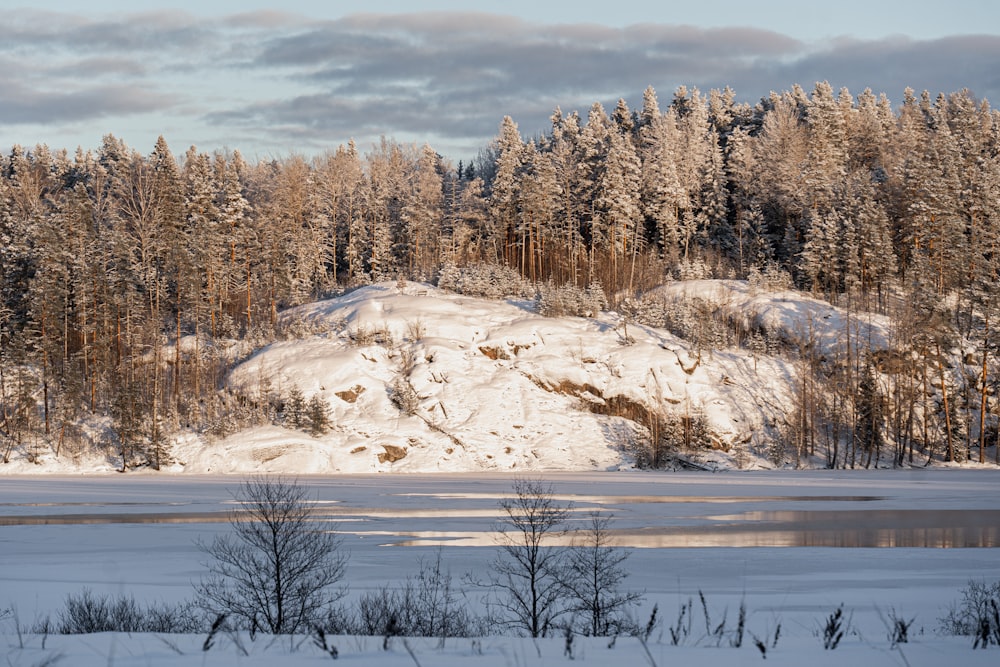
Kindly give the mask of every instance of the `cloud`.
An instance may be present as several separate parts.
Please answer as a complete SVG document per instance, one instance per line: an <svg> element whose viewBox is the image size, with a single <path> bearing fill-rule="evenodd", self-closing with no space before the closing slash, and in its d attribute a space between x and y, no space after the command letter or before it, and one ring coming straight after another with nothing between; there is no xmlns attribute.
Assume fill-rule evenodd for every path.
<svg viewBox="0 0 1000 667"><path fill-rule="evenodd" d="M975 94L1000 102L1000 75L996 65L1000 60L1000 36L971 35L923 41L896 39L863 42L854 40L841 41L828 49L807 55L786 68L785 76L811 82L818 80L836 81L856 92L868 86L877 92L886 92L891 98L900 99L904 88L911 87L917 91L929 90L933 95L940 92L948 93L967 88Z"/></svg>
<svg viewBox="0 0 1000 667"><path fill-rule="evenodd" d="M74 91L35 91L7 82L4 103L0 105L0 124L46 124L67 123L78 124L84 121L125 115L149 113L172 105L172 100L158 93L126 86L94 86Z"/></svg>
<svg viewBox="0 0 1000 667"><path fill-rule="evenodd" d="M179 49L199 49L207 44L212 31L184 12L151 12L126 15L118 19L91 20L80 16L25 10L11 12L0 28L0 38L4 43L5 48L18 47L51 52L60 50L83 52L140 53Z"/></svg>
<svg viewBox="0 0 1000 667"><path fill-rule="evenodd" d="M898 37L867 41L845 38L814 45L772 31L740 27L708 29L691 26L643 23L621 28L589 24L540 24L513 17L473 12L437 12L413 14L359 14L328 22L277 12L259 12L206 20L175 12L128 15L113 20L17 11L0 28L0 59L22 74L0 110L0 119L9 124L67 120L74 105L80 118L126 116L161 110L171 127L201 128L202 136L252 138L259 146L229 145L246 150L302 147L319 150L354 137L365 142L384 134L408 141L434 140L442 153L485 145L495 134L502 115L512 115L527 135L544 130L554 106L585 111L595 101L613 103L619 96L638 103L647 84L668 97L679 84L708 89L732 86L740 99L751 102L799 83L808 90L820 79L859 94L866 86L898 100L905 86L945 93L968 87L976 95L1000 100L1000 35L971 35L921 41Z"/></svg>

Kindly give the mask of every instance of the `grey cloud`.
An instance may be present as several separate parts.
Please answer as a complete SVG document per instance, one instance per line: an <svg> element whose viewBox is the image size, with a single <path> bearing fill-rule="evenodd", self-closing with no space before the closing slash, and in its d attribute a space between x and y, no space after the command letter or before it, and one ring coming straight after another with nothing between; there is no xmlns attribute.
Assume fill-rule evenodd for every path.
<svg viewBox="0 0 1000 667"><path fill-rule="evenodd" d="M160 94L146 90L122 86L97 86L77 91L59 92L29 90L8 82L4 105L0 105L0 122L14 124L78 123L84 120L150 112L170 105L174 102Z"/></svg>
<svg viewBox="0 0 1000 667"><path fill-rule="evenodd" d="M301 26L307 22L305 18L294 14L277 11L260 10L246 13L232 15L222 19L221 25L237 29L274 29L280 26L287 27Z"/></svg>
<svg viewBox="0 0 1000 667"><path fill-rule="evenodd" d="M627 28L626 33L648 43L658 44L671 51L711 53L723 52L731 56L776 57L794 54L801 51L805 46L802 42L785 35L771 31L752 28L724 28L704 29L691 26L664 26L652 24L643 24Z"/></svg>
<svg viewBox="0 0 1000 667"><path fill-rule="evenodd" d="M536 34L516 35L498 34L487 40L469 40L460 36L442 42L409 35L359 35L328 30L302 37L283 39L265 49L260 62L273 64L310 63L301 73L312 81L330 86L330 91L355 96L377 93L389 82L409 80L425 83L424 89L442 97L488 96L486 101L515 101L520 97L559 93L575 96L589 92L593 95L627 94L626 86L641 91L654 77L658 82L667 74L681 81L746 56L748 39L739 46L739 58L724 55L716 44L700 45L695 50L686 44L673 45L660 33L644 41L622 39L622 32L601 28L585 29L588 34L601 33L601 38L571 41L572 29L559 30L560 40Z"/></svg>
<svg viewBox="0 0 1000 667"><path fill-rule="evenodd" d="M109 20L13 11L12 20L0 22L0 61L21 64L18 95L6 94L0 118L9 123L71 119L74 103L82 118L139 113L173 103L171 125L204 126L215 136L247 137L273 147L292 140L313 146L378 135L438 138L454 146L484 145L495 134L502 115L512 115L527 135L545 129L554 106L585 111L594 100L609 104L623 96L636 105L645 86L653 85L666 100L680 83L706 90L731 85L740 99L751 102L800 82L808 91L818 79L857 93L867 86L898 100L904 87L949 92L966 87L981 96L1000 101L1000 36L976 35L919 41L902 38L862 41L843 38L815 46L772 31L740 27L712 29L673 25L641 24L618 28L589 24L543 25L512 17L470 12L387 15L360 14L329 22L278 12L258 12L202 21L181 13L136 14ZM120 83L133 79L148 92L136 100ZM190 89L208 79L221 81L198 96ZM87 79L87 72L103 72L103 77Z"/></svg>
<svg viewBox="0 0 1000 667"><path fill-rule="evenodd" d="M776 74L807 86L819 80L827 80L836 87L844 86L856 93L868 87L877 92L884 92L893 99L900 100L905 87L911 87L917 91L928 90L934 95L940 92L947 93L966 88L976 95L996 102L1000 101L1000 71L996 68L1000 60L1000 36L971 35L924 41L893 39L866 42L843 41L828 49L809 54L790 64L775 69Z"/></svg>
<svg viewBox="0 0 1000 667"><path fill-rule="evenodd" d="M29 11L12 11L0 28L0 37L8 48L15 45L40 51L88 49L98 49L119 52L145 52L178 49L202 48L211 42L212 31L202 26L194 17L180 12L156 12L128 15L116 20L93 20L78 16Z"/></svg>
<svg viewBox="0 0 1000 667"><path fill-rule="evenodd" d="M277 68L327 92L211 116L212 122L253 123L262 127L313 124L328 131L348 134L374 130L370 119L379 117L378 131L416 133L429 131L455 140L477 136L483 144L495 132L500 116L524 114L524 126L532 133L544 127L554 106L586 109L592 101L639 95L649 83L668 90L681 83L717 82L731 72L744 70L759 60L782 58L802 51L802 43L774 32L740 28L707 30L682 26L637 25L622 29L593 25L533 25L519 19L472 13L437 14L389 16L363 15L327 23L297 34L281 35L265 43L253 65L262 68Z"/></svg>
<svg viewBox="0 0 1000 667"><path fill-rule="evenodd" d="M280 36L264 44L253 64L262 68L277 67L325 92L259 105L225 114L226 122L306 128L335 135L432 132L455 141L479 136L484 144L495 132L500 116L512 114L529 134L545 128L553 106L585 110L593 100L609 102L622 95L636 101L647 84L668 95L680 83L707 89L731 85L742 99L752 102L798 82L808 89L819 79L859 92L867 86L897 99L905 86L950 91L966 87L983 96L997 92L993 64L1000 61L997 36L973 36L923 42L896 38L877 41L836 40L816 50L786 35L749 28L701 29L688 26L637 25L621 29L590 25L535 26L520 20L479 14L431 14L392 16L361 16L327 23L299 34Z"/></svg>
<svg viewBox="0 0 1000 667"><path fill-rule="evenodd" d="M148 73L148 68L142 63L130 58L97 57L93 58L76 59L62 64L58 64L50 68L49 73L56 76L77 77L139 77Z"/></svg>
<svg viewBox="0 0 1000 667"><path fill-rule="evenodd" d="M483 38L537 32L541 27L516 17L482 12L423 12L407 14L356 14L329 23L330 28L365 33L378 32L409 36L414 39L422 36L436 40Z"/></svg>

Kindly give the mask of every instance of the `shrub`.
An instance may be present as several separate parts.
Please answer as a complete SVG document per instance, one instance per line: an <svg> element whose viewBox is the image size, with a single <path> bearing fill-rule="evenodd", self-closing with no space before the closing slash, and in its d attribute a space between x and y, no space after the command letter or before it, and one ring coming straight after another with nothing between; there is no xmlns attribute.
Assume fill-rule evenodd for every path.
<svg viewBox="0 0 1000 667"><path fill-rule="evenodd" d="M961 592L961 601L950 605L945 616L939 619L940 629L944 634L971 636L977 637L977 643L987 643L991 640L1000 644L1000 589L1000 581L989 583L970 579L967 585Z"/></svg>
<svg viewBox="0 0 1000 667"><path fill-rule="evenodd" d="M190 602L176 605L154 604L144 608L131 596L96 595L89 589L84 589L81 594L68 596L65 607L59 614L55 630L61 634L85 634L103 632L128 632L190 633L202 631L206 624L197 609Z"/></svg>
<svg viewBox="0 0 1000 667"><path fill-rule="evenodd" d="M533 638L544 637L561 615L567 613L568 594L564 583L568 556L568 547L549 545L567 533L566 523L571 507L560 504L551 486L537 480L518 479L513 481L513 496L502 498L498 503L502 519L494 525L499 551L483 582L472 582L490 589L492 594L487 604L497 613L500 622L510 628L525 632Z"/></svg>
<svg viewBox="0 0 1000 667"><path fill-rule="evenodd" d="M823 645L825 650L832 650L836 648L850 625L850 620L845 617L843 611L843 604L828 616L822 629Z"/></svg>
<svg viewBox="0 0 1000 667"><path fill-rule="evenodd" d="M326 433L329 429L331 425L329 404L323 397L318 394L314 394L308 401L306 407L306 419L310 435L317 437Z"/></svg>
<svg viewBox="0 0 1000 667"><path fill-rule="evenodd" d="M575 629L572 624L567 624L567 629L574 629L586 636L608 636L627 632L634 627L628 615L629 609L644 599L640 592L622 590L621 586L630 573L624 564L631 554L629 550L615 546L611 526L613 515L591 512L586 528L577 532L569 552L563 581L567 592L569 612L575 615L579 625Z"/></svg>
<svg viewBox="0 0 1000 667"><path fill-rule="evenodd" d="M541 315L549 317L569 316L596 317L605 306L605 301L603 289L599 283L594 283L585 290L571 283L566 283L558 287L550 282L539 285L537 310Z"/></svg>
<svg viewBox="0 0 1000 667"><path fill-rule="evenodd" d="M496 299L512 296L519 297L534 296L535 290L531 283L525 280L512 268L497 264L481 263L457 268L454 264L446 264L439 274L437 284L439 288L466 295Z"/></svg>
<svg viewBox="0 0 1000 667"><path fill-rule="evenodd" d="M394 406L403 412L408 415L415 415L420 406L420 398L410 382L406 377L400 375L395 378L389 390L389 397Z"/></svg>
<svg viewBox="0 0 1000 667"><path fill-rule="evenodd" d="M915 616L908 619L899 615L894 608L890 608L887 615L887 618L883 617L883 622L886 626L887 630L887 637L893 647L902 643L908 643L909 639L909 632L915 620Z"/></svg>
<svg viewBox="0 0 1000 667"><path fill-rule="evenodd" d="M414 578L407 578L403 585L396 587L385 586L361 596L358 602L357 615L354 631L360 634L378 636L466 637L481 633L485 629L484 624L461 603L452 585L452 575L443 565L440 551L435 560L427 562L421 560L419 574Z"/></svg>

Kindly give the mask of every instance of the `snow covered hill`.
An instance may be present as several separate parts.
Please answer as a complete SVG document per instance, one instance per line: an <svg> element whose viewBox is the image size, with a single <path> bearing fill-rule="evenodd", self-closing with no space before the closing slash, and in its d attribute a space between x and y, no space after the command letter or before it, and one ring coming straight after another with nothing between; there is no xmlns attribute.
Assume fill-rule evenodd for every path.
<svg viewBox="0 0 1000 667"><path fill-rule="evenodd" d="M178 445L174 452L186 472L294 471L303 473L412 472L500 470L609 469L632 466L647 439L650 415L665 415L682 425L702 415L709 447L697 457L707 466L748 467L763 464L769 425L781 419L789 398L790 362L776 357L754 356L740 348L698 354L689 343L662 330L625 322L614 312L595 318L546 318L534 313L534 302L484 300L447 292L420 283L384 283L361 288L339 298L298 307L283 314L285 328L301 332L298 338L269 345L232 370L228 383L243 396L286 395L296 387L307 401L316 394L330 404L331 429L321 436L278 426L257 427L208 444L197 438ZM768 321L794 331L817 306L781 293L768 311ZM741 283L704 281L686 287L716 299L719 289L738 296ZM833 330L842 324L828 305L814 326Z"/></svg>
<svg viewBox="0 0 1000 667"><path fill-rule="evenodd" d="M670 283L647 295L645 302L666 311L677 305L673 318L710 318L719 326L766 334L767 346L729 340L674 336L667 329L645 325L638 311L602 312L596 317L543 317L535 300L490 300L463 295L419 283L386 282L359 288L339 297L290 309L281 314L282 339L246 355L227 375L228 397L260 415L268 405L271 423L221 435L181 430L169 434L169 472L219 473L280 472L307 474L325 473L598 470L630 468L649 463L654 435L669 454L665 464L679 461L711 469L771 467L779 432L791 418L801 364L783 350L813 348L823 355L861 339L877 349L886 345L891 325L881 316L852 314L792 290L761 288L736 280L689 280ZM96 418L86 425L93 433L91 450L65 455L14 456L0 474L110 471L121 465L112 447L101 449L107 424ZM312 401L326 413L325 424L315 430L291 416L295 400L303 413Z"/></svg>

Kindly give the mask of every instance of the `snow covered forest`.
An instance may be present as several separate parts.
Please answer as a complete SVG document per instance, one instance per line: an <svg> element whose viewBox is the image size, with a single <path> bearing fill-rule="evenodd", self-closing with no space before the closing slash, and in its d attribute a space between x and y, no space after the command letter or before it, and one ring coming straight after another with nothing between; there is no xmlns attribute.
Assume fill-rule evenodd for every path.
<svg viewBox="0 0 1000 667"><path fill-rule="evenodd" d="M797 86L752 105L736 103L734 92L679 88L665 105L649 87L638 111L621 102L609 113L597 102L583 115L554 110L550 132L526 139L509 116L501 121L497 138L472 161L454 165L432 149L385 141L364 153L352 144L313 159L295 155L249 163L236 151L205 153L192 146L179 160L162 137L147 155L108 134L97 152L15 147L0 163L0 458L70 451L102 427L98 440L115 452L122 468L163 465L171 433L208 431L223 422L248 425L272 418L279 407L237 401L223 381L235 361L284 335L278 312L377 281L406 279L476 296L537 298L542 315L586 315L610 307L628 323L665 328L707 352L727 346L793 357L797 371L775 464L817 456L836 466L923 464L929 461L985 460L997 440L1000 201L1000 114L965 91L934 97L907 90L899 108L867 89L857 97L819 82L810 93ZM793 344L754 322L747 324L695 299L672 307L654 294L668 281L711 278L744 280L803 290L858 317L886 317L890 340L852 339L834 355L805 339ZM326 428L322 403L312 409L318 429Z"/></svg>

